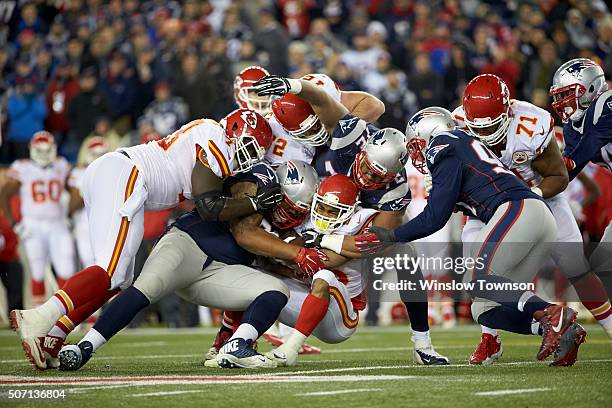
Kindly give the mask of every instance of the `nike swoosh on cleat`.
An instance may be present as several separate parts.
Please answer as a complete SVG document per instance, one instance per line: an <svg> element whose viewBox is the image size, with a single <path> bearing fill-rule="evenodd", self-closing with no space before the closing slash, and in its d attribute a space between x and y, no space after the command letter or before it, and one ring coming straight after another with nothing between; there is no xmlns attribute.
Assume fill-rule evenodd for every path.
<svg viewBox="0 0 612 408"><path fill-rule="evenodd" d="M563 324L563 318L564 308L562 308L561 315L560 314L559 322L557 326L553 326L552 328L554 332L560 332L561 328Z"/></svg>

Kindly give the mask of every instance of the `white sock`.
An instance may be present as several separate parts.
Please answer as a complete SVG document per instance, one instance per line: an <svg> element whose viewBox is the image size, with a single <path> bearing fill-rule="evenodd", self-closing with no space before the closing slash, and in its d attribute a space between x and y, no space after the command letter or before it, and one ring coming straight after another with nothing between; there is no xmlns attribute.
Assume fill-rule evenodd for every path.
<svg viewBox="0 0 612 408"><path fill-rule="evenodd" d="M497 334L498 334L496 329L494 329L481 325L481 332L484 334L489 334L493 336L497 336Z"/></svg>
<svg viewBox="0 0 612 408"><path fill-rule="evenodd" d="M54 296L53 296L44 303L34 309L35 310L45 317L45 319L51 322L55 322L64 315L68 313L61 301Z"/></svg>
<svg viewBox="0 0 612 408"><path fill-rule="evenodd" d="M237 338L241 338L247 340L255 341L259 336L259 334L255 327L250 324L246 323L242 323L235 332L230 339L231 340Z"/></svg>
<svg viewBox="0 0 612 408"><path fill-rule="evenodd" d="M65 339L67 336L67 334L61 329L56 325L49 331L48 335L51 336L58 337L62 339Z"/></svg>
<svg viewBox="0 0 612 408"><path fill-rule="evenodd" d="M282 347L287 347L298 352L305 342L307 336L295 329L294 328L291 334L287 339L285 343Z"/></svg>
<svg viewBox="0 0 612 408"><path fill-rule="evenodd" d="M79 343L79 344L85 341L89 341L93 346L93 350L94 352L100 347L108 341L96 330L92 328L93 329L90 329Z"/></svg>
<svg viewBox="0 0 612 408"><path fill-rule="evenodd" d="M430 341L430 336L429 331L423 331L425 332L417 331L413 330L413 334L412 339L414 341L418 341L420 340L425 341Z"/></svg>
<svg viewBox="0 0 612 408"><path fill-rule="evenodd" d="M531 330L533 335L540 335L539 333L540 323L536 321L533 321L531 325Z"/></svg>

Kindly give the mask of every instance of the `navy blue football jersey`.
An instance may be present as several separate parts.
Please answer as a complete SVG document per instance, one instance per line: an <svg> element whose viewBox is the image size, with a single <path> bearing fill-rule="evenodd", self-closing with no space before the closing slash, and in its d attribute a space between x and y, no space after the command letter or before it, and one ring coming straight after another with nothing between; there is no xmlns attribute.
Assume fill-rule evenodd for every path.
<svg viewBox="0 0 612 408"><path fill-rule="evenodd" d="M426 151L427 165L432 176L432 186L425 209L417 217L396 229L394 234L399 241L409 242L430 235L445 225L456 207L468 215L473 216L486 223L490 220L497 208L505 202L531 198L541 199L509 170L505 168L499 160L483 143L460 130L441 133L432 138Z"/></svg>
<svg viewBox="0 0 612 408"><path fill-rule="evenodd" d="M581 120L573 122L571 121L566 122L563 127L563 133L566 145L563 155L570 158L575 162L576 166L569 174L571 179L577 176L584 167L590 162L598 164L612 170L612 90L608 90L600 95L588 108Z"/></svg>
<svg viewBox="0 0 612 408"><path fill-rule="evenodd" d="M316 153L313 164L320 178L324 178L336 174L343 174L350 175L355 158L371 135L379 131L377 127L351 114L347 114L339 122L333 131L330 146L321 148ZM362 190L360 194L361 207L372 208L381 211L403 211L409 203L411 198L406 172L403 168L395 179L384 187L376 190Z"/></svg>
<svg viewBox="0 0 612 408"><path fill-rule="evenodd" d="M196 209L194 209L178 218L173 225L179 229L187 233L196 243L201 250L216 261L225 263L230 265L235 264L249 265L253 263L255 259L255 255L247 251L237 244L230 230L230 226L229 222L225 222L205 221L201 219ZM254 182L261 186L277 181L276 175L273 169L266 164L260 163L253 167L251 171L234 175L228 178L224 184L224 194L230 196L230 187L234 184L241 181L247 181Z"/></svg>

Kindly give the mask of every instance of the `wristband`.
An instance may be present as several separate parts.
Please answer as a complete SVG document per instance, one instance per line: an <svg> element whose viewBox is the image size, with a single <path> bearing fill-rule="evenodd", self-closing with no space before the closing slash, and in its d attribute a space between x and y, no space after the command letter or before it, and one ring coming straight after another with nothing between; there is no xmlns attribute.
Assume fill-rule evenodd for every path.
<svg viewBox="0 0 612 408"><path fill-rule="evenodd" d="M302 90L302 85L300 80L299 79L295 79L287 78L287 80L289 84L289 93L295 94L295 95L299 94Z"/></svg>
<svg viewBox="0 0 612 408"><path fill-rule="evenodd" d="M324 235L321 240L321 247L331 250L338 254L341 254L344 239L344 235Z"/></svg>
<svg viewBox="0 0 612 408"><path fill-rule="evenodd" d="M533 192L538 195L538 196L543 197L543 193L541 189L542 188L537 187L533 187L531 188L532 192Z"/></svg>

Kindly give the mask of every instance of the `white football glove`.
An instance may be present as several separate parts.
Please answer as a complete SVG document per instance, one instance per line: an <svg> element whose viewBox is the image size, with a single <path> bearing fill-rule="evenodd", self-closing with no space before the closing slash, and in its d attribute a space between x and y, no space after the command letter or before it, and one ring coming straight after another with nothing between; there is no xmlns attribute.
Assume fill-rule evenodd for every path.
<svg viewBox="0 0 612 408"><path fill-rule="evenodd" d="M424 176L424 185L425 191L429 194L432 188L432 177L430 173L426 173Z"/></svg>
<svg viewBox="0 0 612 408"><path fill-rule="evenodd" d="M18 236L20 240L24 240L28 238L30 234L27 228L23 223L19 222L14 225L13 229L17 236Z"/></svg>

